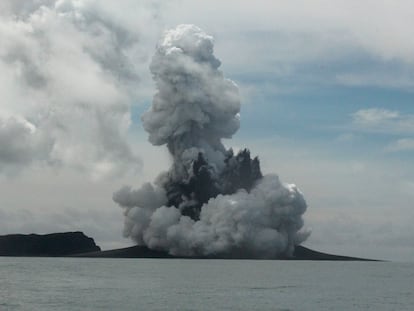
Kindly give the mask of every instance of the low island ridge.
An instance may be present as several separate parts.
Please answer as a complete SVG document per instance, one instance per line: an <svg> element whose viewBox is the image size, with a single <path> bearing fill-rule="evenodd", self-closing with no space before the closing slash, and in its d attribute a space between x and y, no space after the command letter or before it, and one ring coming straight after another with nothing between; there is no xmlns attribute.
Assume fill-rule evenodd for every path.
<svg viewBox="0 0 414 311"><path fill-rule="evenodd" d="M161 258L214 259L264 259L287 260L320 260L324 261L328 260L335 261L374 261L371 259L367 259L354 257L335 255L315 251L300 245L296 246L292 256L287 257L269 258L257 258L249 254L241 252L234 252L224 254L192 257L180 256L174 256L164 251L153 250L145 246L134 246L123 248L102 251L100 247L95 243L94 239L87 236L82 232L73 232L55 233L42 235L36 234L13 234L0 236L0 256L31 257L73 257L96 258Z"/></svg>

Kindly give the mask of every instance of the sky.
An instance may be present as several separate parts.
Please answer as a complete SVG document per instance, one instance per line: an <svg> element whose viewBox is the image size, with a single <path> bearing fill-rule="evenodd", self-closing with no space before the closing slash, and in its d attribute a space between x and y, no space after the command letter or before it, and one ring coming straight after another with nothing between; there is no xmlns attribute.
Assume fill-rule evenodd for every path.
<svg viewBox="0 0 414 311"><path fill-rule="evenodd" d="M402 0L386 1L273 1L212 1L199 2L184 0L161 1L33 0L4 0L0 5L0 233L43 233L80 230L92 236L103 249L132 245L130 241L122 237L123 219L122 211L112 200L112 193L125 184L136 186L154 179L159 172L168 168L170 160L165 148L151 146L139 118L149 108L155 89L148 67L157 42L165 30L183 23L195 24L215 38L215 55L222 62L221 71L238 85L242 102L240 131L224 144L235 149L248 147L253 155L259 155L264 173L278 173L283 181L294 183L301 189L309 205L303 220L312 233L304 244L317 250L346 255L404 261L414 261L414 164L414 41L411 30L414 26L414 3Z"/></svg>

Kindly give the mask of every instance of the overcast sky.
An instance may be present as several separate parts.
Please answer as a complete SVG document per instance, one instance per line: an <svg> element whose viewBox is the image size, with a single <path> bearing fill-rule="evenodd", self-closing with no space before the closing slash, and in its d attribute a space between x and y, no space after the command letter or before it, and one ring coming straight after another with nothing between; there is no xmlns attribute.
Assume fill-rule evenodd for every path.
<svg viewBox="0 0 414 311"><path fill-rule="evenodd" d="M149 107L154 89L148 67L157 42L164 30L182 23L195 24L215 37L215 54L221 60L223 73L238 84L242 98L241 128L232 140L225 140L226 146L238 148L247 147L261 159L263 171L278 173L283 180L295 183L303 192L309 205L304 223L312 229L312 235L305 244L318 250L349 255L398 260L414 260L414 41L414 3L405 0L383 1L277 1L273 0L239 1L184 1L2 0L0 9L0 234L83 230L104 248L121 247L132 243L122 237L123 220L122 211L112 200L112 193L125 183L138 186L169 167L169 157L163 147L154 147L147 142L147 136L140 123L140 115Z"/></svg>

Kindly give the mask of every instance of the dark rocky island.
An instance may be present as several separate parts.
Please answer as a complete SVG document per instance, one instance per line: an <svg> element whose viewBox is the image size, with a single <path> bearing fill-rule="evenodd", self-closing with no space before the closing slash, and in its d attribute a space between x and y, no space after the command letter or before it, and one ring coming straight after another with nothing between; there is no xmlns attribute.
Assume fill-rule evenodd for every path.
<svg viewBox="0 0 414 311"><path fill-rule="evenodd" d="M32 234L27 235L17 234L0 236L0 256L33 257L76 257L99 258L167 258L208 259L254 259L253 256L240 252L200 257L193 257L173 256L163 251L152 250L144 246L135 246L124 248L111 250L101 251L100 247L96 245L93 239L80 232L65 232L42 235ZM370 259L333 255L315 251L302 246L297 246L292 257L274 258L284 260L311 260L352 261L371 261Z"/></svg>
<svg viewBox="0 0 414 311"><path fill-rule="evenodd" d="M159 258L204 259L255 259L254 257L239 253L228 254L215 256L216 255L201 257L186 257L169 255L167 252L152 250L144 246L132 246L132 247L103 251L75 255L78 257L105 258ZM273 259L286 260L304 260L327 261L376 261L374 260L354 257L335 255L318 252L302 246L297 246L292 257L287 257L275 258Z"/></svg>
<svg viewBox="0 0 414 311"><path fill-rule="evenodd" d="M64 233L56 233L43 235L33 234L26 235L20 234L16 234L0 236L0 256L27 256L54 257L67 256L81 253L94 252L98 252L101 250L99 246L97 246L92 238L88 237L83 232L66 232Z"/></svg>

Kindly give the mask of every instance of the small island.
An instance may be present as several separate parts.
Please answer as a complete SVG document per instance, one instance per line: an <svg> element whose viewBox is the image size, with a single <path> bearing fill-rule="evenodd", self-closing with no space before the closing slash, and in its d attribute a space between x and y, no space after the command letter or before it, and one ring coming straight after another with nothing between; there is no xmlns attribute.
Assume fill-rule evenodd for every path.
<svg viewBox="0 0 414 311"><path fill-rule="evenodd" d="M213 259L256 259L252 256L238 252L225 254L196 257L174 256L163 251L153 250L145 246L135 246L118 249L102 251L100 247L95 243L94 239L87 236L82 232L73 232L55 233L42 235L34 234L25 235L21 234L15 234L0 236L0 256L31 257L73 257L96 258L162 258ZM282 260L307 260L330 261L374 261L369 259L335 255L318 252L299 245L295 249L294 254L290 257L271 258Z"/></svg>
<svg viewBox="0 0 414 311"><path fill-rule="evenodd" d="M84 232L70 232L46 234L45 235L31 234L26 235L22 234L13 234L0 236L0 256L14 256L19 257L23 256L28 257L59 257L91 252L97 252L102 251L100 247L96 245L94 240L83 233Z"/></svg>
<svg viewBox="0 0 414 311"><path fill-rule="evenodd" d="M94 252L82 254L77 254L76 257L105 258L170 258L193 259L236 259L234 260L243 259L258 259L253 256L240 253L233 253L218 255L200 256L196 257L174 256L162 251L152 250L145 246L132 246L132 247L110 250ZM294 254L290 257L268 258L265 259L276 260L300 260L323 261L377 261L377 260L353 257L328 254L312 250L300 245L295 248Z"/></svg>

